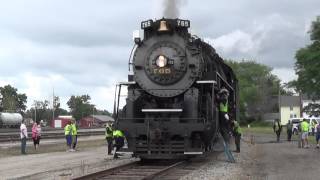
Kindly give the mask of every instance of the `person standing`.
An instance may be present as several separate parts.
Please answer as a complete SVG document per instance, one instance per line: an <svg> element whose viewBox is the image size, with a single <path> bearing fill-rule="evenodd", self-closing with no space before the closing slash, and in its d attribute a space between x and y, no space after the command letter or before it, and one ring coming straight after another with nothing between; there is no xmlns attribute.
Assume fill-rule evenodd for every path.
<svg viewBox="0 0 320 180"><path fill-rule="evenodd" d="M292 133L292 131L293 125L289 119L287 126L287 140L290 141L291 141Z"/></svg>
<svg viewBox="0 0 320 180"><path fill-rule="evenodd" d="M20 130L21 144L21 154L24 154L25 156L26 152L26 141L28 137L27 129L25 124L25 120L23 119L20 126Z"/></svg>
<svg viewBox="0 0 320 180"><path fill-rule="evenodd" d="M302 147L305 148L309 148L308 139L309 128L309 124L306 119L302 119L304 120L301 123L301 128L302 136L301 134L302 143Z"/></svg>
<svg viewBox="0 0 320 180"><path fill-rule="evenodd" d="M113 132L112 123L111 125L107 124L106 126L105 137L107 141L108 151L108 155L111 155L112 149L113 136Z"/></svg>
<svg viewBox="0 0 320 180"><path fill-rule="evenodd" d="M237 121L233 121L233 132L235 140L236 150L237 153L240 153L240 143L242 131L240 126L238 122Z"/></svg>
<svg viewBox="0 0 320 180"><path fill-rule="evenodd" d="M117 150L118 152L122 146L123 148L124 142L124 135L122 131L117 129L113 131L113 137L115 141L115 146L114 144L115 148L114 146L115 149L114 154L114 159L118 158Z"/></svg>
<svg viewBox="0 0 320 180"><path fill-rule="evenodd" d="M273 129L276 134L277 138L277 142L280 142L280 137L282 129L282 126L279 120L280 119L275 119L273 126Z"/></svg>
<svg viewBox="0 0 320 180"><path fill-rule="evenodd" d="M316 127L317 132L316 133L316 140L317 144L316 148L320 149L318 148L320 148L319 142L320 138L320 124L317 124Z"/></svg>
<svg viewBox="0 0 320 180"><path fill-rule="evenodd" d="M37 147L38 145L37 149L39 149L41 137L42 130L41 127L41 122L38 121L37 124L37 140L38 140L37 144L38 142Z"/></svg>
<svg viewBox="0 0 320 180"><path fill-rule="evenodd" d="M76 151L77 139L77 127L76 122L73 118L71 121L71 128L72 134L71 132L72 136L72 151Z"/></svg>
<svg viewBox="0 0 320 180"><path fill-rule="evenodd" d="M71 130L72 132L71 122L69 121L64 128L65 138L66 136L67 151L71 151L72 137L71 132L72 134Z"/></svg>
<svg viewBox="0 0 320 180"><path fill-rule="evenodd" d="M38 140L38 136L37 123L35 122L33 123L32 132L32 137L35 151L36 149L37 151L37 145L39 144Z"/></svg>
<svg viewBox="0 0 320 180"><path fill-rule="evenodd" d="M229 142L229 137L231 130L230 126L230 122L228 112L228 102L229 92L227 89L223 88L219 91L217 98L218 103L219 101L219 116L220 132L225 142Z"/></svg>

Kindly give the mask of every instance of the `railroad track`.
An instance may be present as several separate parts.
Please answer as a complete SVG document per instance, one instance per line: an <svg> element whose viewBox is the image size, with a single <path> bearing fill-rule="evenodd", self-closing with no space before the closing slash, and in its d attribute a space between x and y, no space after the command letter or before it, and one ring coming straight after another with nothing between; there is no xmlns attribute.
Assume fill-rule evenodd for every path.
<svg viewBox="0 0 320 180"><path fill-rule="evenodd" d="M216 160L217 155L223 152L211 152L205 156L194 158L189 160L177 161L161 161L157 160L152 162L145 163L140 161L136 162L132 162L121 166L116 167L102 171L76 178L73 180L104 180L108 179L117 180L152 180L150 179L157 180L177 180L186 175L197 169L208 162ZM207 157L210 156L210 158Z"/></svg>
<svg viewBox="0 0 320 180"><path fill-rule="evenodd" d="M164 174L172 169L182 165L186 163L186 161L179 161L177 162L168 162L154 163L156 162L150 163L134 162L120 166L95 173L80 177L75 179L76 180L88 180L97 179L101 180L106 179L119 180L128 179L145 180L149 180L154 179Z"/></svg>
<svg viewBox="0 0 320 180"><path fill-rule="evenodd" d="M0 132L0 142L5 142L18 141L22 140L20 138L20 134L18 133L9 133L1 134ZM50 139L65 138L64 132L62 131L60 132L44 132L41 134L41 138L44 139ZM78 136L89 136L104 135L105 132L103 130L99 131L92 131L86 130L88 131L80 131L78 132ZM31 135L29 132L29 137L31 137Z"/></svg>

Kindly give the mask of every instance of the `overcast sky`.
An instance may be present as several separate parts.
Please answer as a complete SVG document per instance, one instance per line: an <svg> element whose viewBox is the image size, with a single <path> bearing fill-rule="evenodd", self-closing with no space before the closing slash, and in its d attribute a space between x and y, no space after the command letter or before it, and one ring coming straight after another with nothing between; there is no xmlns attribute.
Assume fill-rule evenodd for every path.
<svg viewBox="0 0 320 180"><path fill-rule="evenodd" d="M89 94L92 98L91 102L101 109L112 110L113 106L114 91L116 82L127 80L127 62L133 44L132 39L132 32L140 27L140 22L147 19L162 18L164 6L162 1L133 0L121 1L91 0L0 0L0 86L10 84L18 89L18 93L26 93L28 97L28 108L36 100L51 99L53 87L56 95L60 96L62 106L66 108L65 104L71 95ZM236 60L249 59L273 67L275 74L284 82L295 78L293 67L295 61L294 57L295 51L309 43L308 31L311 23L320 12L320 0L266 0L262 1L250 0L230 0L220 1L210 0L190 1L180 1L180 18L191 20L192 33L197 35L213 45L222 58Z"/></svg>

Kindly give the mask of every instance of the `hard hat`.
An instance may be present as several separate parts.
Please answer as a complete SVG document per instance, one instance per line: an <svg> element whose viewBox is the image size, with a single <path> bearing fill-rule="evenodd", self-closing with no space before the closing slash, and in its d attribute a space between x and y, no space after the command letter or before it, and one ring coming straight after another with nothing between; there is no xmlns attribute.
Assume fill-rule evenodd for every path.
<svg viewBox="0 0 320 180"><path fill-rule="evenodd" d="M229 94L229 91L225 88L223 87L219 92L220 94L225 93Z"/></svg>

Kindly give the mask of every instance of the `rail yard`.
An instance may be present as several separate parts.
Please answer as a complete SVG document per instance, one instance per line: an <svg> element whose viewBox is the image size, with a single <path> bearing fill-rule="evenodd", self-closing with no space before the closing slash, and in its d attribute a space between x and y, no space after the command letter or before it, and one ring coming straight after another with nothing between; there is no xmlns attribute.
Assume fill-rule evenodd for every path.
<svg viewBox="0 0 320 180"><path fill-rule="evenodd" d="M26 1L12 0L0 2L0 180L182 180L306 180L320 179L320 15L320 0L262 1L243 0L239 1L220 1L204 0L200 1L178 0L127 1L31 0Z"/></svg>

